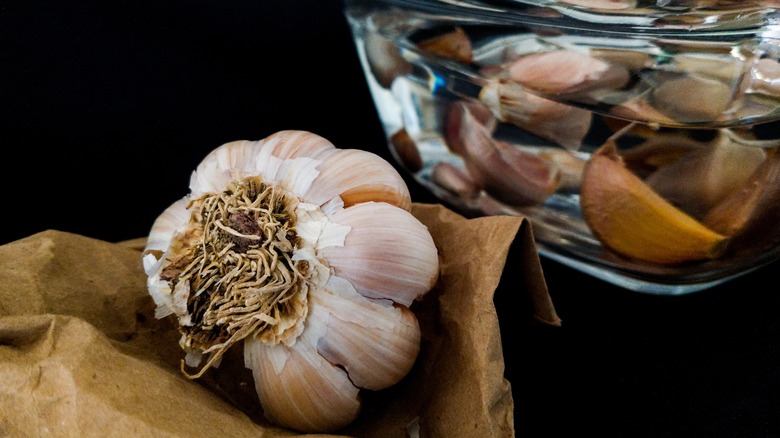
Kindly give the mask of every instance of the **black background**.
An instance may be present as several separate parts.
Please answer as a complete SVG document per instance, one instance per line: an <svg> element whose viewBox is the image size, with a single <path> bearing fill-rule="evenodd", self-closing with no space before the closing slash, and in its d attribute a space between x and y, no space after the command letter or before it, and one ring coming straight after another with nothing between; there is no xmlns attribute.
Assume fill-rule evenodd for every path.
<svg viewBox="0 0 780 438"><path fill-rule="evenodd" d="M302 129L318 133L340 147L366 149L390 159L339 1L149 1L59 1L0 1L0 140L3 156L0 180L3 223L0 245L51 228L111 241L145 236L157 214L187 192L190 172L208 151L225 142L241 139L257 140L281 129ZM563 324L560 328L529 326L515 316L511 284L504 284L497 297L507 366L514 393L517 436L570 436L591 433L604 437L780 437L780 300L775 263L715 288L680 297L664 297L628 292L542 258L547 285ZM415 202L437 202L409 179Z"/></svg>

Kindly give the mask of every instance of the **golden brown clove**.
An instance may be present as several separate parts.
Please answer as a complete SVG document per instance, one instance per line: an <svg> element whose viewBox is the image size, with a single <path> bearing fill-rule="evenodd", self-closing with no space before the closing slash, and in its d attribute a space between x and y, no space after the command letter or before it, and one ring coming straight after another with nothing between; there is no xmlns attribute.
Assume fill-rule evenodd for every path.
<svg viewBox="0 0 780 438"><path fill-rule="evenodd" d="M580 195L580 205L585 221L593 233L605 246L626 257L645 262L660 264L674 264L716 258L724 251L728 238L709 229L662 198L626 167L619 155L614 141L610 139L592 155L585 167Z"/></svg>

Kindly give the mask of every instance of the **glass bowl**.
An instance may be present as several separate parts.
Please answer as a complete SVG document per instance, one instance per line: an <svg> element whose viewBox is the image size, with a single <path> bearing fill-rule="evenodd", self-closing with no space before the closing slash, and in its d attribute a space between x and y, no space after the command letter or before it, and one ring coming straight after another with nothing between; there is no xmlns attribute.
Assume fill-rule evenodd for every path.
<svg viewBox="0 0 780 438"><path fill-rule="evenodd" d="M780 254L780 154L780 36L776 1L648 1L608 0L530 1L345 0L345 12L390 149L400 165L439 198L467 215L522 215L530 219L540 254L630 290L669 295L690 293L719 284L777 259Z"/></svg>

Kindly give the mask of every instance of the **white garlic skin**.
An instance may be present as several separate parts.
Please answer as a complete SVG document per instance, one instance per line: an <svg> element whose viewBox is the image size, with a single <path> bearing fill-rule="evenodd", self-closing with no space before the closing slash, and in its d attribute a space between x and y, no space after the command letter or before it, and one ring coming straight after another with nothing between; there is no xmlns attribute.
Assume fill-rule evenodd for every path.
<svg viewBox="0 0 780 438"><path fill-rule="evenodd" d="M259 141L237 141L225 144L210 152L191 175L189 195L173 203L153 224L144 256L144 264L150 293L158 307L157 317L175 314L181 324L187 323L186 299L160 276L172 239L186 228L190 214L186 207L190 200L207 193L219 193L232 181L254 175L298 198L295 214L302 247L297 249L293 257L310 261L312 271L308 293L308 311L302 333L292 341L272 344L252 335L244 339L245 365L252 370L258 395L267 417L274 423L303 432L332 432L352 422L360 412L360 391L383 389L400 381L412 368L420 349L420 327L409 306L433 288L439 275L438 251L426 227L410 213L411 199L403 179L391 165L378 156L365 151L340 149L318 135L303 131L281 131ZM196 351L187 356L197 358Z"/></svg>

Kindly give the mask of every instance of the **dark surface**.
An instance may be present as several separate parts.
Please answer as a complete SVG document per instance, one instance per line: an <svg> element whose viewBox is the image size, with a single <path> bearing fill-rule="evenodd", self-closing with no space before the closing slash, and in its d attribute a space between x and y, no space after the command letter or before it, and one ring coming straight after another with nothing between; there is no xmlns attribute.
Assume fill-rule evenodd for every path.
<svg viewBox="0 0 780 438"><path fill-rule="evenodd" d="M368 149L390 159L338 1L140 1L17 1L0 3L0 131L5 169L1 172L3 224L0 245L51 228L111 241L145 236L158 213L186 192L191 170L210 149L236 139L259 139L284 128L315 131L340 147ZM715 288L682 297L661 297L629 292L543 259L543 267L553 301L564 323L560 328L531 327L514 318L509 285L498 299L510 381L514 387L517 436L573 436L588 432L604 437L780 437L780 298L776 279L777 263ZM410 180L415 202L436 202Z"/></svg>

